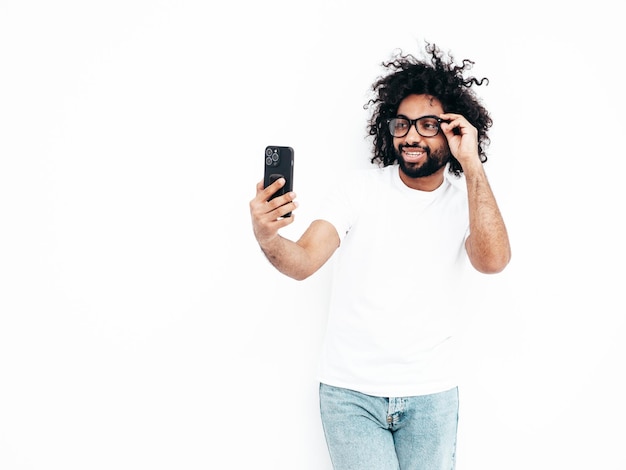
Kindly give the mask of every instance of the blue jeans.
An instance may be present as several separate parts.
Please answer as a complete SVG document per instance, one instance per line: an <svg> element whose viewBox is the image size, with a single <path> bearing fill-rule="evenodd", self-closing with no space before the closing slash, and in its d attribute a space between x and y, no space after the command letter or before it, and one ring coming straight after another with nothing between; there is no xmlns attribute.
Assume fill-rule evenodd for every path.
<svg viewBox="0 0 626 470"><path fill-rule="evenodd" d="M320 412L326 440L334 470L454 470L455 459L458 413L458 389L423 396L386 398L371 396L346 389L320 384Z"/></svg>

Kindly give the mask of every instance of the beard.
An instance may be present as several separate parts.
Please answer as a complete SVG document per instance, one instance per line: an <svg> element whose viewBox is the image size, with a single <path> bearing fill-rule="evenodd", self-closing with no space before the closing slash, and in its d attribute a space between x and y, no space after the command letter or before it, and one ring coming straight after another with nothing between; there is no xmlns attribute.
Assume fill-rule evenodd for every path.
<svg viewBox="0 0 626 470"><path fill-rule="evenodd" d="M407 176L411 178L418 178L430 176L435 173L443 167L449 162L451 155L448 149L439 149L433 152L429 147L425 146L406 145L400 144L398 148L393 147L401 170ZM422 164L406 162L402 155L402 149L407 148L418 147L425 151L426 155L426 159Z"/></svg>

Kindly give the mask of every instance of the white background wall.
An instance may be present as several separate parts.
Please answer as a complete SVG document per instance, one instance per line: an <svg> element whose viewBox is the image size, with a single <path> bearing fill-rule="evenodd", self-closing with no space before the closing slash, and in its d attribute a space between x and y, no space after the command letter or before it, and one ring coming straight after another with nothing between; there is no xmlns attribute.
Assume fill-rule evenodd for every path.
<svg viewBox="0 0 626 470"><path fill-rule="evenodd" d="M331 173L369 163L369 142L364 140L368 89L395 47L418 54L425 38L476 64L472 73L491 79L479 92L495 119L487 169L506 220L514 248L514 260L501 276L476 278L476 297L468 299L458 463L459 470L587 468L624 468L625 358L623 130L624 88L620 73L625 37L615 2L521 2L317 1L304 3L275 0L222 2L113 0L105 2L1 0L0 9L0 469L204 469L213 468L330 469L317 409L316 360L324 328L329 269L300 284L283 277L268 265L254 242L247 207L262 172L262 152L265 144L290 145L296 149L296 187L301 207L285 236L297 236L308 225L310 211ZM232 122L246 124L236 132Z"/></svg>

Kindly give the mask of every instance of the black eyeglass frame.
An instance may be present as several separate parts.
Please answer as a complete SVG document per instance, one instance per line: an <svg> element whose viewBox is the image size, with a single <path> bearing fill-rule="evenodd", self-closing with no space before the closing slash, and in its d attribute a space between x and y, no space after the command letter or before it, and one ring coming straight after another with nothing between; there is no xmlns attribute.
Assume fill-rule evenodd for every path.
<svg viewBox="0 0 626 470"><path fill-rule="evenodd" d="M414 119L410 119L406 116L400 115L394 117L386 119L387 128L393 138L400 138L404 137L409 133L411 126L414 126L418 134L423 137L434 137L438 135L441 129L441 123L444 122L448 123L450 121L442 119L437 116L433 115L427 115ZM437 132L433 135L424 135L418 130L417 122L423 119L428 119L436 119L438 125L437 128ZM405 133L401 135L396 135L392 132L390 127L391 121L399 118L408 121L409 125Z"/></svg>

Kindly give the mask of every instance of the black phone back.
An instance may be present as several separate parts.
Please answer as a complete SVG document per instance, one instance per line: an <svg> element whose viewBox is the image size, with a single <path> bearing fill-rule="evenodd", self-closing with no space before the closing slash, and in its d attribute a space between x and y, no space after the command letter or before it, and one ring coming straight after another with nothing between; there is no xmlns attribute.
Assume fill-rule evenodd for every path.
<svg viewBox="0 0 626 470"><path fill-rule="evenodd" d="M268 186L281 177L285 178L286 182L284 186L270 197L270 200L293 190L293 176L294 152L291 147L279 146L266 146L265 152L264 188Z"/></svg>

